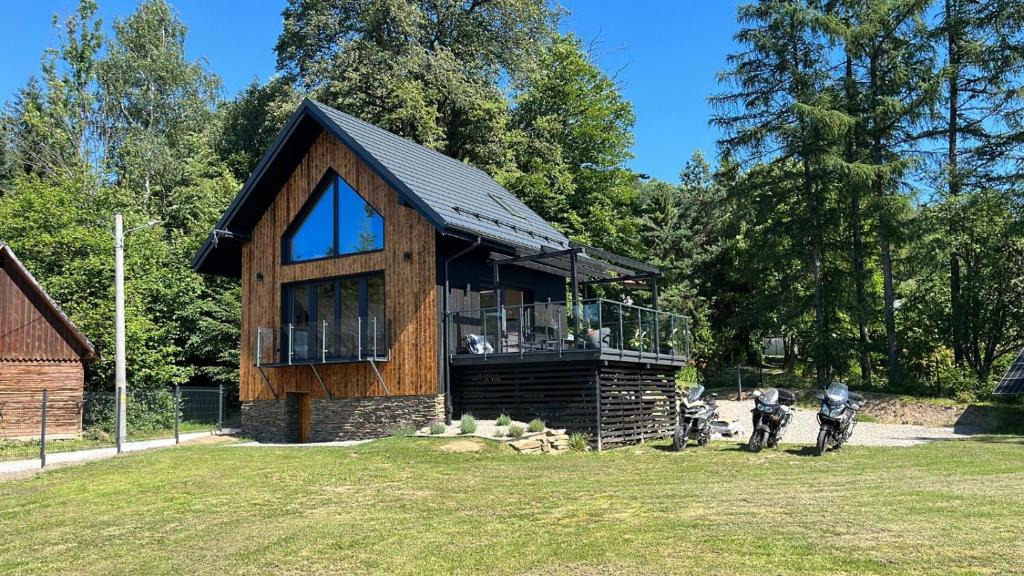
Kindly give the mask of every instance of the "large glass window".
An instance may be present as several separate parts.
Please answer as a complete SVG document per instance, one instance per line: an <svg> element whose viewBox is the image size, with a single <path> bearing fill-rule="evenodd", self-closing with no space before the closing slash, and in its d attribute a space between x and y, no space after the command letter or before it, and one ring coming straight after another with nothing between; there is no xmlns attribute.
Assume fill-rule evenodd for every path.
<svg viewBox="0 0 1024 576"><path fill-rule="evenodd" d="M282 295L284 326L282 331L292 342L292 360L313 360L325 355L329 358L347 358L373 355L384 356L387 352L387 322L385 308L384 277L379 273L340 278L284 286Z"/></svg>
<svg viewBox="0 0 1024 576"><path fill-rule="evenodd" d="M285 242L287 251L286 258L287 262L298 262L346 255L382 249L384 244L383 217L343 179L332 172L321 186L318 194L298 220L298 224L288 234Z"/></svg>

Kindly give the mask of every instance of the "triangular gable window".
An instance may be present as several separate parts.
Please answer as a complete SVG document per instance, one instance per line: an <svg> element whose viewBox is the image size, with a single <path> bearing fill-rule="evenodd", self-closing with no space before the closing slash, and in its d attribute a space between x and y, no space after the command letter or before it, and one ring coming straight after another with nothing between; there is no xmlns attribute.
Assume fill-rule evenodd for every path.
<svg viewBox="0 0 1024 576"><path fill-rule="evenodd" d="M286 236L286 262L300 262L347 255L383 249L384 241L383 219L377 210L364 199L343 179L330 171L318 188L319 192L313 196Z"/></svg>

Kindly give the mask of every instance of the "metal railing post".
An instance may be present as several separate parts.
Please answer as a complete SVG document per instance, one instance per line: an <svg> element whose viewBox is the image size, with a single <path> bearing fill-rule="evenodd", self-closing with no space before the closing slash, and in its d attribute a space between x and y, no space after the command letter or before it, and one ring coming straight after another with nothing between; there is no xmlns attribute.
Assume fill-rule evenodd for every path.
<svg viewBox="0 0 1024 576"><path fill-rule="evenodd" d="M47 415L48 389L44 389L42 394L41 413L40 450L40 466L41 468L46 466L46 437Z"/></svg>
<svg viewBox="0 0 1024 576"><path fill-rule="evenodd" d="M637 310L638 328L637 334L638 336L638 351L642 356L643 350L643 327L642 310L638 308Z"/></svg>
<svg viewBox="0 0 1024 576"><path fill-rule="evenodd" d="M603 353L604 343L603 324L602 299L598 299L596 303L598 307L598 334L599 348Z"/></svg>
<svg viewBox="0 0 1024 576"><path fill-rule="evenodd" d="M293 357L294 325L291 323L289 323L288 328L288 364L291 365Z"/></svg>
<svg viewBox="0 0 1024 576"><path fill-rule="evenodd" d="M357 358L360 362L362 359L362 317L358 315L357 320Z"/></svg>
<svg viewBox="0 0 1024 576"><path fill-rule="evenodd" d="M217 430L218 432L223 429L224 413L224 387L221 383L218 388L218 413Z"/></svg>
<svg viewBox="0 0 1024 576"><path fill-rule="evenodd" d="M373 356L375 360L378 356L378 350L377 343L378 339L377 326L377 318L376 315L373 319Z"/></svg>
<svg viewBox="0 0 1024 576"><path fill-rule="evenodd" d="M559 318L556 333L558 340L558 347L559 357L561 358L563 354L563 345L562 320L565 319L565 314L561 314L562 318Z"/></svg>
<svg viewBox="0 0 1024 576"><path fill-rule="evenodd" d="M623 303L618 301L618 313L619 335L619 348L620 358L622 357L625 346L624 335L624 328Z"/></svg>
<svg viewBox="0 0 1024 576"><path fill-rule="evenodd" d="M257 351L256 352L256 366L259 367L261 366L262 340L261 338L262 332L262 328L257 327L256 342Z"/></svg>
<svg viewBox="0 0 1024 576"><path fill-rule="evenodd" d="M322 362L326 363L327 345L327 326L328 324L326 320L323 320L322 329Z"/></svg>
<svg viewBox="0 0 1024 576"><path fill-rule="evenodd" d="M174 405L175 415L175 422L174 426L175 438L175 444L180 444L180 411L181 403L180 386L175 384L175 401Z"/></svg>
<svg viewBox="0 0 1024 576"><path fill-rule="evenodd" d="M660 359L660 313L658 310L654 310L654 338L653 342L656 359Z"/></svg>
<svg viewBox="0 0 1024 576"><path fill-rule="evenodd" d="M676 355L676 340L675 323L675 315L671 315L670 318L670 340L669 338L670 354L674 359Z"/></svg>
<svg viewBox="0 0 1024 576"><path fill-rule="evenodd" d="M484 338L483 354L485 361L487 357L487 351L486 344L488 344L487 331L486 309L480 309L480 315L483 326L483 340ZM496 342L500 347L500 342Z"/></svg>
<svg viewBox="0 0 1024 576"><path fill-rule="evenodd" d="M524 353L525 337L523 326L524 305L520 303L520 312L518 320L518 336L519 340L518 345L520 353L520 357L522 358Z"/></svg>
<svg viewBox="0 0 1024 576"><path fill-rule="evenodd" d="M504 303L500 307L498 314L498 324L499 332L497 336L499 345L498 353L508 352L504 343L507 330L506 319L506 309Z"/></svg>

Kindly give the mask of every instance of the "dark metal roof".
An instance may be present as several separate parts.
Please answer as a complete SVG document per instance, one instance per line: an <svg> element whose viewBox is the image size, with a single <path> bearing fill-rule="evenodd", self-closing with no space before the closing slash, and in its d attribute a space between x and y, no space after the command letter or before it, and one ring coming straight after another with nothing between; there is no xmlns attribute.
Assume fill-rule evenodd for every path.
<svg viewBox="0 0 1024 576"><path fill-rule="evenodd" d="M22 290L31 290L37 296L36 303L44 305L45 309L41 311L46 319L59 330L58 331L75 351L83 361L93 360L98 357L93 345L49 295L16 256L13 251L6 243L0 242L0 268L7 271Z"/></svg>
<svg viewBox="0 0 1024 576"><path fill-rule="evenodd" d="M479 169L307 98L293 115L218 223L217 230L232 232L236 237L210 237L195 257L192 265L197 271L230 276L240 276L240 241L248 235L313 142L325 129L339 139L398 193L402 201L415 208L442 233L466 237L480 237L516 249L536 250L569 248L569 240L512 194Z"/></svg>

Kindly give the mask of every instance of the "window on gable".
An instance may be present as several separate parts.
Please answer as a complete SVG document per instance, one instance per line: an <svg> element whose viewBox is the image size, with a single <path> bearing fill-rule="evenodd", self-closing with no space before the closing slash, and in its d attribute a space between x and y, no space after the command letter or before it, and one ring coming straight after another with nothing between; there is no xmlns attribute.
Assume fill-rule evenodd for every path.
<svg viewBox="0 0 1024 576"><path fill-rule="evenodd" d="M383 249L384 240L383 217L341 177L332 173L322 184L318 194L298 220L298 224L286 239L286 260L291 263L339 256Z"/></svg>

